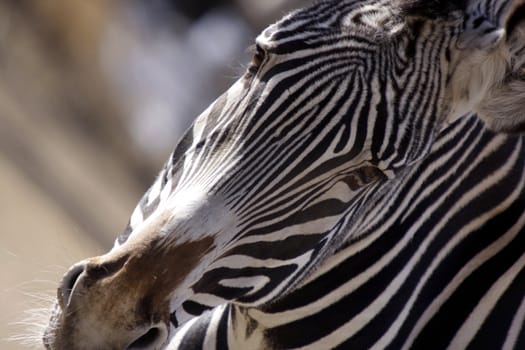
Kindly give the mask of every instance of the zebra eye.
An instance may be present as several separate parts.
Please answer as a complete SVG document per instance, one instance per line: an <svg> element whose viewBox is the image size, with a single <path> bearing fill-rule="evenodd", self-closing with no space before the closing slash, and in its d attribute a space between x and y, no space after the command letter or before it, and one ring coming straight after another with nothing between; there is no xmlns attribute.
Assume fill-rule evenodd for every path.
<svg viewBox="0 0 525 350"><path fill-rule="evenodd" d="M259 68L262 64L264 61L266 57L266 52L260 45L256 44L252 49L253 53L252 60L249 67L248 68L249 73L254 74L256 74Z"/></svg>

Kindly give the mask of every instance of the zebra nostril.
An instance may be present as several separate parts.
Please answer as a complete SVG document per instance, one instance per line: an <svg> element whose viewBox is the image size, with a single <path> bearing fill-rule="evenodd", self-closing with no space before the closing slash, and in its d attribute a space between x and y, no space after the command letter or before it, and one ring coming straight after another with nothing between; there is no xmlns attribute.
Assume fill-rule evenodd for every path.
<svg viewBox="0 0 525 350"><path fill-rule="evenodd" d="M85 269L85 264L80 264L72 267L64 276L58 290L58 299L62 307L64 308L69 304L72 292L78 279Z"/></svg>
<svg viewBox="0 0 525 350"><path fill-rule="evenodd" d="M145 333L136 339L129 345L126 348L126 350L134 350L159 349L160 347L165 341L167 337L167 330L163 327L156 326L151 328Z"/></svg>

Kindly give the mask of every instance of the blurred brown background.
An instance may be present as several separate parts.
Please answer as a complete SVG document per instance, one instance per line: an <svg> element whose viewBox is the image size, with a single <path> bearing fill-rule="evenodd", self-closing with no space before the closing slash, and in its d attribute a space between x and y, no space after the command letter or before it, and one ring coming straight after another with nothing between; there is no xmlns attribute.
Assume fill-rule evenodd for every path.
<svg viewBox="0 0 525 350"><path fill-rule="evenodd" d="M31 337L32 332L41 332L33 314L44 315L61 276L72 263L86 257L103 253L110 248L114 239L125 226L133 207L150 183L182 133L203 109L242 73L249 58L245 51L259 30L292 8L302 6L308 0L197 0L0 0L0 349L25 349L19 342L7 341L14 337Z"/></svg>

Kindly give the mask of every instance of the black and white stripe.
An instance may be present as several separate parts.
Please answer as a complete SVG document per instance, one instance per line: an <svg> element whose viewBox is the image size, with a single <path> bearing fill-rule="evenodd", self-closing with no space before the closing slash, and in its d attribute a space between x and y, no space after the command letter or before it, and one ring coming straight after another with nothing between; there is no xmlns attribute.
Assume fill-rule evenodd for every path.
<svg viewBox="0 0 525 350"><path fill-rule="evenodd" d="M320 349L521 349L525 344L525 184L525 153L523 137L501 136L485 130L476 117L470 117L453 125L441 133L428 157L408 171L391 190L382 194L377 203L354 228L359 237L341 248L298 288L284 297L258 308L224 305L187 324L175 337L168 349L199 348L183 345L194 344L190 340L206 341L206 349L234 348L241 338L245 344L260 344L256 347Z"/></svg>
<svg viewBox="0 0 525 350"><path fill-rule="evenodd" d="M167 349L209 348L400 349L489 348L525 348L525 258L524 169L523 138L497 135L485 129L474 114L446 126L451 77L444 66L452 60L450 56L461 30L481 22L469 17L463 24L455 16L466 8L449 1L437 1L422 11L420 1L322 1L291 14L265 31L256 39L261 60L196 120L132 215L129 227L115 244L120 245L155 213L173 209L188 198L211 210L198 212L200 224L214 232L215 246L189 288L172 300L172 339ZM512 1L488 0L479 2L472 13L497 23ZM414 16L410 22L403 16Z"/></svg>

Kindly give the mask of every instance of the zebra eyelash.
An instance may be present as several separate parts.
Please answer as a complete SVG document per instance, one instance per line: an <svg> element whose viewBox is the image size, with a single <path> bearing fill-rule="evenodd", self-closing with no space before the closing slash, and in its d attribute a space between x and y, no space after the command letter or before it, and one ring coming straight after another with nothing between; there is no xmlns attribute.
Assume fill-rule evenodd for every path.
<svg viewBox="0 0 525 350"><path fill-rule="evenodd" d="M255 75L260 67L264 62L266 59L267 55L266 50L264 50L261 46L257 44L254 44L249 47L246 51L252 53L252 59L249 66L248 66L247 70L250 75Z"/></svg>

